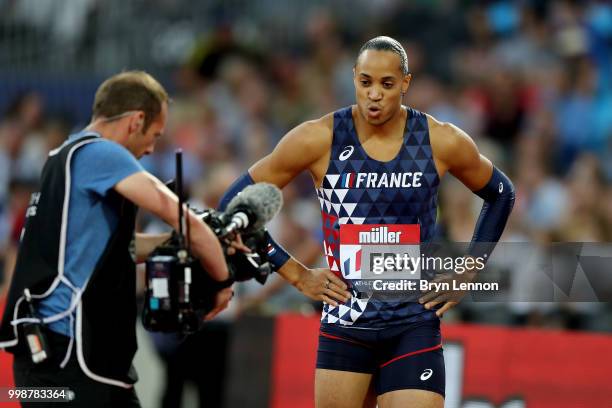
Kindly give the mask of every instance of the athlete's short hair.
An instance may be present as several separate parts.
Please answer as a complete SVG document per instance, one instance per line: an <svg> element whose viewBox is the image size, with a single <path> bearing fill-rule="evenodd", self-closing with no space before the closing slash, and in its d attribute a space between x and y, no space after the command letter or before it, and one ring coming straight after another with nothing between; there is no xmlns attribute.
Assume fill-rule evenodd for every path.
<svg viewBox="0 0 612 408"><path fill-rule="evenodd" d="M390 37L386 36L378 36L367 41L360 49L357 58L366 50L387 51L393 52L399 56L400 60L400 68L403 74L406 75L409 73L408 62L408 58L406 52L401 44L396 40Z"/></svg>
<svg viewBox="0 0 612 408"><path fill-rule="evenodd" d="M163 103L168 102L169 98L167 93L161 84L150 75L143 71L125 71L109 78L102 83L96 92L93 107L93 118L112 118L130 111L143 111L145 115L143 129L146 131L150 125L158 116L161 112Z"/></svg>

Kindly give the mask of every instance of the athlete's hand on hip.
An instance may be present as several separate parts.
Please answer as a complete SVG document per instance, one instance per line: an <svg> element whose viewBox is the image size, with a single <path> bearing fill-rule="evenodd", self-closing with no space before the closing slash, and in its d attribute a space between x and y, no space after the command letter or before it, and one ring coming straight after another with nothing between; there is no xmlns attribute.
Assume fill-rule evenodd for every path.
<svg viewBox="0 0 612 408"><path fill-rule="evenodd" d="M347 290L347 285L339 278L327 268L318 268L314 269L307 269L301 274L299 279L295 285L303 294L314 300L322 301L337 307L339 301L343 303L350 299L351 295Z"/></svg>
<svg viewBox="0 0 612 408"><path fill-rule="evenodd" d="M232 286L225 288L218 292L215 296L215 303L214 307L204 318L205 321L210 320L227 307L230 301L234 294L233 285Z"/></svg>
<svg viewBox="0 0 612 408"><path fill-rule="evenodd" d="M449 273L438 274L435 278L430 281L430 290L425 292L419 299L419 303L423 304L426 309L430 310L440 304L444 304L440 308L436 310L436 315L441 318L445 312L458 304L461 300L468 292L467 290L453 289L463 283L470 282L476 278L476 271L467 271L459 275L453 272ZM441 284L439 286L432 284Z"/></svg>

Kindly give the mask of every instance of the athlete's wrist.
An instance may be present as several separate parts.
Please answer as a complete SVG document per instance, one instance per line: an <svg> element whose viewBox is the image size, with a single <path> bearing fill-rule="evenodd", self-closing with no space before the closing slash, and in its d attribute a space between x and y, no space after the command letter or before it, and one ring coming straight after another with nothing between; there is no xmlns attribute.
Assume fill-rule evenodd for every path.
<svg viewBox="0 0 612 408"><path fill-rule="evenodd" d="M303 265L292 257L277 271L277 272L288 282L299 290L299 286L303 286L303 282L306 275L307 276L308 269Z"/></svg>

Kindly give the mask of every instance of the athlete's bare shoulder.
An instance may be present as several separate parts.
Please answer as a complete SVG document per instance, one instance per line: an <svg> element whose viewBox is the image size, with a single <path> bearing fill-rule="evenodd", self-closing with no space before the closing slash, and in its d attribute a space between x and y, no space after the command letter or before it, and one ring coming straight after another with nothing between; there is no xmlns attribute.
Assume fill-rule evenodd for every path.
<svg viewBox="0 0 612 408"><path fill-rule="evenodd" d="M439 121L432 116L427 114L430 142L437 169L440 176L450 169L463 163L478 162L479 158L479 152L474 142L463 130L451 123Z"/></svg>
<svg viewBox="0 0 612 408"><path fill-rule="evenodd" d="M307 153L316 156L318 152L322 154L331 148L333 128L333 113L330 113L320 118L304 122L299 125L286 134L281 143L285 142L300 149L301 154ZM301 148L307 148L309 152L304 152Z"/></svg>
<svg viewBox="0 0 612 408"><path fill-rule="evenodd" d="M427 114L430 139L434 160L440 177L447 172L451 173L468 187L474 191L482 187L490 178L492 171L492 164L487 158L481 155L475 143L470 136L458 127L450 123L441 122Z"/></svg>
<svg viewBox="0 0 612 408"><path fill-rule="evenodd" d="M294 128L284 136L272 152L254 165L249 171L255 181L267 181L282 187L304 170L308 170L312 173L316 180L322 176L320 169L327 166L331 149L333 129L333 112L320 118L304 122Z"/></svg>

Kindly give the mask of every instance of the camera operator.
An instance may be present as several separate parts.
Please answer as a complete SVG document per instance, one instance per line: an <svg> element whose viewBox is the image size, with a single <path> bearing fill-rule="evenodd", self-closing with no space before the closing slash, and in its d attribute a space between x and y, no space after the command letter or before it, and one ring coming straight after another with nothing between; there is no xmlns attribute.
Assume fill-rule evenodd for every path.
<svg viewBox="0 0 612 408"><path fill-rule="evenodd" d="M177 229L178 224L178 198L165 185L144 170L137 159L153 152L156 142L163 135L168 113L168 94L154 78L142 71L129 71L110 77L96 90L92 121L82 132L71 135L61 147L50 152L42 173L39 189L32 197L0 332L0 346L14 353L14 372L16 387L67 387L74 391L75 400L66 406L99 407L140 407L133 386L137 379L132 363L136 348L135 258L142 259L168 236L148 236L134 233L136 206L146 209ZM229 277L221 246L212 231L189 211L191 251L214 280L223 281ZM227 306L232 292L228 287L216 295L214 308L206 317L211 317ZM42 350L36 348L37 342L31 343L31 333L40 334Z"/></svg>

